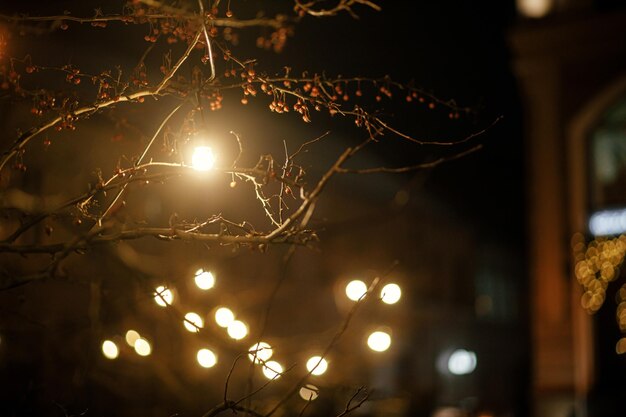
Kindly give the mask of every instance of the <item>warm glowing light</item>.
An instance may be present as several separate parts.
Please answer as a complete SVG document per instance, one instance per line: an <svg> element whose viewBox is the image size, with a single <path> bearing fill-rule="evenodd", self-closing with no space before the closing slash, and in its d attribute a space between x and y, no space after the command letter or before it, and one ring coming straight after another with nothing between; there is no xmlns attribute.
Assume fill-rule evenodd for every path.
<svg viewBox="0 0 626 417"><path fill-rule="evenodd" d="M245 323L238 320L234 320L228 325L227 330L229 336L237 341L246 337L248 333L248 329Z"/></svg>
<svg viewBox="0 0 626 417"><path fill-rule="evenodd" d="M263 366L263 370L262 371L266 378L271 379L275 379L280 377L283 371L283 369L282 365L275 361L269 361Z"/></svg>
<svg viewBox="0 0 626 417"><path fill-rule="evenodd" d="M194 170L201 171L207 171L213 168L216 158L211 148L207 146L199 146L194 149L192 157L192 166Z"/></svg>
<svg viewBox="0 0 626 417"><path fill-rule="evenodd" d="M214 366L217 362L217 358L214 352L209 349L204 348L197 351L197 360L200 365L205 368L210 368Z"/></svg>
<svg viewBox="0 0 626 417"><path fill-rule="evenodd" d="M221 327L226 328L235 320L234 314L231 310L225 307L221 307L216 310L215 315L215 322Z"/></svg>
<svg viewBox="0 0 626 417"><path fill-rule="evenodd" d="M173 300L173 295L172 291L164 286L160 286L156 288L154 298L156 303L160 306L165 307L172 304Z"/></svg>
<svg viewBox="0 0 626 417"><path fill-rule="evenodd" d="M553 0L516 0L518 11L522 14L527 17L534 18L540 18L546 16L550 11L552 7Z"/></svg>
<svg viewBox="0 0 626 417"><path fill-rule="evenodd" d="M193 312L190 312L185 315L183 323L186 329L191 332L199 332L199 328L203 328L204 323L202 318L198 314Z"/></svg>
<svg viewBox="0 0 626 417"><path fill-rule="evenodd" d="M249 350L249 357L251 361L258 363L265 362L271 358L273 354L273 350L269 344L262 341L252 346Z"/></svg>
<svg viewBox="0 0 626 417"><path fill-rule="evenodd" d="M327 370L328 366L328 362L320 356L313 356L307 361L306 366L307 370L313 375L320 375L324 374Z"/></svg>
<svg viewBox="0 0 626 417"><path fill-rule="evenodd" d="M385 332L381 331L376 331L371 334L368 338L367 343L370 348L375 351L380 352L386 351L391 345L391 338L389 334Z"/></svg>
<svg viewBox="0 0 626 417"><path fill-rule="evenodd" d="M347 284L346 289L346 294L348 298L354 301L357 301L363 297L367 292L367 288L366 284L362 281L358 280L354 280Z"/></svg>
<svg viewBox="0 0 626 417"><path fill-rule="evenodd" d="M201 268L196 271L195 276L195 282L198 288L205 290L211 289L215 283L215 279L212 273Z"/></svg>
<svg viewBox="0 0 626 417"><path fill-rule="evenodd" d="M306 385L300 388L299 393L302 399L306 400L307 401L313 401L317 399L319 395L319 390L316 386L309 384Z"/></svg>
<svg viewBox="0 0 626 417"><path fill-rule="evenodd" d="M474 352L462 349L458 349L453 352L448 360L448 369L452 374L457 375L463 375L472 373L476 367L477 363L477 359Z"/></svg>
<svg viewBox="0 0 626 417"><path fill-rule="evenodd" d="M119 351L118 347L113 341L109 340L105 340L102 344L102 351L104 356L108 359L115 359L119 356Z"/></svg>
<svg viewBox="0 0 626 417"><path fill-rule="evenodd" d="M147 340L143 338L140 338L135 341L134 348L137 354L141 356L146 356L150 355L152 350L151 346Z"/></svg>
<svg viewBox="0 0 626 417"><path fill-rule="evenodd" d="M402 294L401 289L396 283L391 283L384 286L381 291L381 299L384 303L389 304L394 304L400 300Z"/></svg>
<svg viewBox="0 0 626 417"><path fill-rule="evenodd" d="M125 339L127 343L129 346L134 347L135 343L140 337L139 333L136 331L131 329L126 332Z"/></svg>

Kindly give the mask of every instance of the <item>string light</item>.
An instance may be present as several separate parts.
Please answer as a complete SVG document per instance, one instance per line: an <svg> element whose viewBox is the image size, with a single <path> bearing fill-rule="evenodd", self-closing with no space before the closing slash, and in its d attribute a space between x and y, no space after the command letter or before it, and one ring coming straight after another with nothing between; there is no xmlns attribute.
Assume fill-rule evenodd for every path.
<svg viewBox="0 0 626 417"><path fill-rule="evenodd" d="M389 304L393 304L397 303L400 299L402 294L401 289L396 283L391 283L384 286L381 291L381 299L384 303Z"/></svg>
<svg viewBox="0 0 626 417"><path fill-rule="evenodd" d="M230 337L236 340L240 340L246 337L248 333L248 329L245 323L239 320L235 320L229 324L227 328L227 332Z"/></svg>
<svg viewBox="0 0 626 417"><path fill-rule="evenodd" d="M215 279L213 274L209 271L205 271L204 269L200 268L195 273L195 282L196 286L202 290L207 290L212 288L215 284Z"/></svg>
<svg viewBox="0 0 626 417"><path fill-rule="evenodd" d="M327 370L328 366L328 362L323 358L319 356L313 356L307 361L306 366L307 370L313 375L318 376L324 374Z"/></svg>
<svg viewBox="0 0 626 417"><path fill-rule="evenodd" d="M154 297L155 301L159 306L164 307L172 304L174 298L173 294L171 290L164 286L158 286L155 291L155 295Z"/></svg>
<svg viewBox="0 0 626 417"><path fill-rule="evenodd" d="M345 291L347 296L350 300L357 301L361 299L367 292L367 285L363 281L357 280L353 280L347 284Z"/></svg>
<svg viewBox="0 0 626 417"><path fill-rule="evenodd" d="M183 323L187 330L193 333L199 332L199 328L203 328L204 323L202 318L198 314L194 312L190 312L185 315Z"/></svg>
<svg viewBox="0 0 626 417"><path fill-rule="evenodd" d="M452 374L457 375L464 375L472 373L475 369L477 364L477 360L476 355L474 352L463 349L458 349L453 352L448 360L448 369Z"/></svg>
<svg viewBox="0 0 626 417"><path fill-rule="evenodd" d="M215 312L215 321L220 327L227 328L235 319L234 313L228 308L224 307L219 307Z"/></svg>
<svg viewBox="0 0 626 417"><path fill-rule="evenodd" d="M210 368L214 366L217 362L217 358L214 352L206 348L202 348L197 353L197 360L200 365L205 368Z"/></svg>
<svg viewBox="0 0 626 417"><path fill-rule="evenodd" d="M391 343L391 337L388 333L381 331L377 331L370 334L367 341L369 348L377 352L384 352L390 347Z"/></svg>
<svg viewBox="0 0 626 417"><path fill-rule="evenodd" d="M152 349L150 344L147 340L143 338L140 338L135 341L134 348L137 354L141 356L147 356L151 354Z"/></svg>
<svg viewBox="0 0 626 417"><path fill-rule="evenodd" d="M136 341L140 338L140 334L136 331L131 329L126 332L125 337L126 342L129 346L134 347Z"/></svg>
<svg viewBox="0 0 626 417"><path fill-rule="evenodd" d="M112 360L117 358L119 354L119 350L118 347L113 341L109 340L105 340L102 344L102 350L103 354L107 359L111 359Z"/></svg>
<svg viewBox="0 0 626 417"><path fill-rule="evenodd" d="M308 401L313 401L317 399L319 395L319 389L315 386L311 384L308 384L300 388L299 393L300 397L305 400Z"/></svg>
<svg viewBox="0 0 626 417"><path fill-rule="evenodd" d="M282 365L275 361L268 361L263 367L262 371L265 377L269 379L276 379L280 377L283 371L283 369Z"/></svg>
<svg viewBox="0 0 626 417"><path fill-rule="evenodd" d="M250 360L256 363L260 363L265 362L271 358L273 354L273 350L269 344L265 342L261 341L253 345L249 350L249 355Z"/></svg>

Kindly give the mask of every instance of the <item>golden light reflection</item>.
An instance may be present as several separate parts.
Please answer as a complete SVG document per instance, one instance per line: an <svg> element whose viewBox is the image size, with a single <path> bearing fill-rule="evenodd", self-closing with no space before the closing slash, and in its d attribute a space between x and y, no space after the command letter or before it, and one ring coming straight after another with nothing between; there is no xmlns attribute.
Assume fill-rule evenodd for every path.
<svg viewBox="0 0 626 417"><path fill-rule="evenodd" d="M248 329L245 323L239 320L235 320L229 324L227 328L227 332L230 337L236 340L240 340L246 337L248 333Z"/></svg>
<svg viewBox="0 0 626 417"><path fill-rule="evenodd" d="M213 168L216 158L211 148L207 146L196 146L193 152L192 159L192 166L194 170L201 171L208 171Z"/></svg>
<svg viewBox="0 0 626 417"><path fill-rule="evenodd" d="M311 384L308 384L300 388L299 393L300 397L306 401L313 401L317 399L319 395L319 388Z"/></svg>
<svg viewBox="0 0 626 417"><path fill-rule="evenodd" d="M387 333L383 331L377 331L370 334L367 341L369 348L377 352L384 352L390 347L391 343L391 336Z"/></svg>
<svg viewBox="0 0 626 417"><path fill-rule="evenodd" d="M323 358L319 356L314 356L309 358L306 364L307 370L313 375L318 376L324 374L327 370L328 366L328 362Z"/></svg>
<svg viewBox="0 0 626 417"><path fill-rule="evenodd" d="M195 282L196 286L202 290L207 290L212 288L215 284L215 279L213 274L209 271L205 271L204 269L200 268L195 273Z"/></svg>
<svg viewBox="0 0 626 417"><path fill-rule="evenodd" d="M553 0L516 0L517 6L518 11L522 14L527 17L534 18L540 18L546 16L551 10L553 6Z"/></svg>
<svg viewBox="0 0 626 417"><path fill-rule="evenodd" d="M384 303L389 304L393 304L397 303L400 299L402 294L401 288L397 284L393 283L389 283L382 288L381 293L381 299Z"/></svg>
<svg viewBox="0 0 626 417"><path fill-rule="evenodd" d="M248 356L250 360L256 363L260 363L268 361L273 355L273 350L269 344L262 341L257 343L250 347L249 352L250 352Z"/></svg>
<svg viewBox="0 0 626 417"><path fill-rule="evenodd" d="M105 340L102 344L102 351L104 356L108 359L115 359L119 356L119 351L118 347L113 341L109 340Z"/></svg>
<svg viewBox="0 0 626 417"><path fill-rule="evenodd" d="M234 313L228 308L224 307L219 307L215 312L215 321L220 327L227 328L235 319Z"/></svg>
<svg viewBox="0 0 626 417"><path fill-rule="evenodd" d="M129 346L134 347L136 340L140 339L140 334L136 331L131 329L126 332L125 337L126 342Z"/></svg>
<svg viewBox="0 0 626 417"><path fill-rule="evenodd" d="M217 358L214 352L206 348L202 348L197 353L197 360L200 365L205 368L210 368L214 366L217 362Z"/></svg>
<svg viewBox="0 0 626 417"><path fill-rule="evenodd" d="M281 364L275 361L269 361L264 365L262 371L265 377L269 379L276 379L280 377L283 371L283 368Z"/></svg>
<svg viewBox="0 0 626 417"><path fill-rule="evenodd" d="M347 296L350 300L357 301L363 297L367 292L367 285L363 281L359 280L353 280L347 284L345 291Z"/></svg>
<svg viewBox="0 0 626 417"><path fill-rule="evenodd" d="M195 333L200 331L198 330L204 326L203 320L196 312L190 312L185 315L183 323L186 329L190 332Z"/></svg>
<svg viewBox="0 0 626 417"><path fill-rule="evenodd" d="M172 304L174 298L173 294L171 290L164 286L158 286L155 290L154 298L156 303L161 307L165 307Z"/></svg>
<svg viewBox="0 0 626 417"><path fill-rule="evenodd" d="M135 343L134 348L137 354L141 356L147 356L151 354L152 350L150 343L145 339L144 338L140 338L135 341Z"/></svg>

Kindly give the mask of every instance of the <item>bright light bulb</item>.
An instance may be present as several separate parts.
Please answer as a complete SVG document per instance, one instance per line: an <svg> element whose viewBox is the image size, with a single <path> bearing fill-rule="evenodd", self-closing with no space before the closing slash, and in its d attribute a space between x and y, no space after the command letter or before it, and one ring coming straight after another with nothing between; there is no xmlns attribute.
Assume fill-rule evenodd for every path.
<svg viewBox="0 0 626 417"><path fill-rule="evenodd" d="M212 151L210 147L206 146L199 146L194 149L192 157L192 166L194 170L201 171L207 171L213 168L216 158Z"/></svg>
<svg viewBox="0 0 626 417"><path fill-rule="evenodd" d="M158 305L162 307L166 307L167 305L171 305L173 301L173 294L171 290L164 286L158 286L155 291L155 295L154 297L155 301Z"/></svg>
<svg viewBox="0 0 626 417"><path fill-rule="evenodd" d="M518 11L527 17L534 18L540 18L546 15L551 11L553 4L552 0L516 0Z"/></svg>
<svg viewBox="0 0 626 417"><path fill-rule="evenodd" d="M394 283L391 283L384 286L381 291L381 299L384 303L389 304L394 304L400 300L402 292L398 285Z"/></svg>
<svg viewBox="0 0 626 417"><path fill-rule="evenodd" d="M135 341L134 348L137 354L141 356L147 356L151 354L151 350L152 350L151 346L147 340L143 338L140 338Z"/></svg>
<svg viewBox="0 0 626 417"><path fill-rule="evenodd" d="M347 284L345 291L347 296L350 300L357 301L363 297L367 292L367 288L366 284L362 281L358 280L353 280Z"/></svg>
<svg viewBox="0 0 626 417"><path fill-rule="evenodd" d="M185 315L183 323L186 329L191 332L199 332L199 328L203 328L203 320L198 314L193 312L190 312Z"/></svg>
<svg viewBox="0 0 626 417"><path fill-rule="evenodd" d="M375 351L380 352L386 351L391 345L391 338L389 334L385 332L381 331L376 331L371 334L368 338L367 343L370 348Z"/></svg>
<svg viewBox="0 0 626 417"><path fill-rule="evenodd" d="M197 351L197 360L200 365L205 368L210 368L214 366L217 362L217 358L214 352L208 349L204 348Z"/></svg>
<svg viewBox="0 0 626 417"><path fill-rule="evenodd" d="M119 350L117 346L113 341L109 340L105 340L102 344L102 351L104 356L108 359L115 359L117 358L119 354Z"/></svg>
<svg viewBox="0 0 626 417"><path fill-rule="evenodd" d="M476 367L477 363L476 353L462 349L458 349L453 352L448 360L448 369L452 374L457 375L464 375L472 373Z"/></svg>
<svg viewBox="0 0 626 417"><path fill-rule="evenodd" d="M271 379L276 379L280 377L283 371L283 369L282 365L275 361L268 361L263 367L262 371L266 378Z"/></svg>
<svg viewBox="0 0 626 417"><path fill-rule="evenodd" d="M258 363L265 362L271 358L273 354L273 350L269 344L262 341L252 346L249 350L249 357L251 361Z"/></svg>
<svg viewBox="0 0 626 417"><path fill-rule="evenodd" d="M328 362L320 356L313 356L307 361L306 366L307 370L313 375L321 375L325 373L328 367Z"/></svg>
<svg viewBox="0 0 626 417"><path fill-rule="evenodd" d="M306 400L307 401L313 401L317 399L319 395L319 390L316 386L309 384L306 385L300 388L299 393L302 399Z"/></svg>
<svg viewBox="0 0 626 417"><path fill-rule="evenodd" d="M227 328L234 320L234 313L229 309L225 307L220 307L215 312L215 318L216 322L220 327Z"/></svg>
<svg viewBox="0 0 626 417"><path fill-rule="evenodd" d="M246 325L242 322L238 320L235 320L229 324L227 328L227 332L230 337L236 340L242 339L246 337L248 333L248 329Z"/></svg>
<svg viewBox="0 0 626 417"><path fill-rule="evenodd" d="M138 332L132 329L127 331L125 335L125 339L128 345L132 347L134 347L135 342L140 338L140 336Z"/></svg>
<svg viewBox="0 0 626 417"><path fill-rule="evenodd" d="M215 283L215 279L212 273L201 268L195 272L195 282L198 288L205 290L211 289Z"/></svg>

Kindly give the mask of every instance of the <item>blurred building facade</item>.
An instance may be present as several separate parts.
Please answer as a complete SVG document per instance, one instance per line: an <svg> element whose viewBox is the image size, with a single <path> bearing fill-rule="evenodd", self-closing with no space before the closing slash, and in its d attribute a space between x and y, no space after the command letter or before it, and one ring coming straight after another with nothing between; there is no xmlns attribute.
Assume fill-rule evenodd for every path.
<svg viewBox="0 0 626 417"><path fill-rule="evenodd" d="M570 239L577 233L583 233L588 240L594 238L589 228L590 215L601 210L625 207L626 201L623 184L623 153L619 148L626 145L626 117L622 110L626 96L626 11L616 1L520 1L517 10L526 17L509 33L515 69L524 103L527 173L529 271L531 283L532 402L535 416L617 416L625 413L619 392L624 392L626 358L616 354L615 345L621 335L615 319L616 305L609 288L604 305L596 316L589 316L580 305L582 290L574 275ZM612 282L614 292L620 285Z"/></svg>

